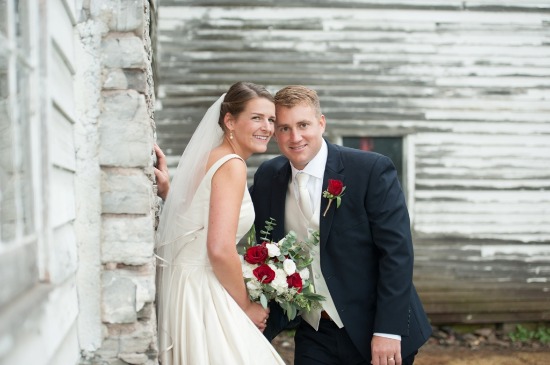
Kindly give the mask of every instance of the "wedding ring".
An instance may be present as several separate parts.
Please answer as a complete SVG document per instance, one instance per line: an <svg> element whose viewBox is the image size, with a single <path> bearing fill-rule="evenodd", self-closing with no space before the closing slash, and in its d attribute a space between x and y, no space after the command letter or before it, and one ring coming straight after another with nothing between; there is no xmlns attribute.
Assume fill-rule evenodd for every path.
<svg viewBox="0 0 550 365"><path fill-rule="evenodd" d="M395 359L393 358L388 358L388 361L392 361Z"/></svg>
<svg viewBox="0 0 550 365"><path fill-rule="evenodd" d="M264 319L263 323L266 324L267 323L267 319L268 318Z"/></svg>

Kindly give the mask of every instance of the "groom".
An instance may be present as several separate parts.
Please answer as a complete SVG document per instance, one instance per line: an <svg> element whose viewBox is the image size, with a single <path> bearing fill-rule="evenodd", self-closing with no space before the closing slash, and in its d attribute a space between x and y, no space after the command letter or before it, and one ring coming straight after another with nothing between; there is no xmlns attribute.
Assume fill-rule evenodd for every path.
<svg viewBox="0 0 550 365"><path fill-rule="evenodd" d="M431 327L412 283L413 251L408 213L394 166L388 158L379 154L351 149L327 143L323 138L326 122L315 91L301 86L287 86L275 95L276 113L275 138L283 155L263 163L256 172L251 192L256 214L257 233L269 218L275 218L277 223L271 237L276 242L292 229L301 239L307 237L309 230L320 230L320 244L313 253L314 261L311 272L316 291L326 297L321 310L303 314L295 336L295 365L341 364L411 365L419 348L431 335ZM265 334L270 340L286 326L285 319L281 311L272 309ZM331 188L345 186L338 205L335 196L322 196L330 183Z"/></svg>

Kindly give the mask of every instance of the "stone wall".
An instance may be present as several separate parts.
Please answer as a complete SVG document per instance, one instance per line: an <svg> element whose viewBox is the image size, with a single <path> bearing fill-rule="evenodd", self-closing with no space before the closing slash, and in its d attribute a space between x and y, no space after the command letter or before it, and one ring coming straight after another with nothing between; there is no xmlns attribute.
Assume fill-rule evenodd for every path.
<svg viewBox="0 0 550 365"><path fill-rule="evenodd" d="M153 187L153 166L152 151L155 135L154 115L153 48L150 27L156 15L156 1L105 1L84 3L81 19L77 25L77 37L81 47L78 52L77 91L81 106L79 112L80 122L76 132L77 144L77 174L76 178L78 209L75 225L79 244L78 290L80 311L79 320L79 341L82 353L81 364L156 364L157 349L156 344L154 241L154 226L157 204Z"/></svg>

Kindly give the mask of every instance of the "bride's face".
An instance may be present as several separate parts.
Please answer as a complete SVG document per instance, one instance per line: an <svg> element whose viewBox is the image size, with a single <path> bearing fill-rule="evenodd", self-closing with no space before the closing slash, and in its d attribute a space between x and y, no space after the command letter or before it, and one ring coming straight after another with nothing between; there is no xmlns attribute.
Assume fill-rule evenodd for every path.
<svg viewBox="0 0 550 365"><path fill-rule="evenodd" d="M274 131L275 111L275 107L272 102L264 98L254 98L247 102L245 109L232 121L233 138L234 145L241 151L236 151L242 156L247 157L254 153L264 153L267 149L267 145Z"/></svg>

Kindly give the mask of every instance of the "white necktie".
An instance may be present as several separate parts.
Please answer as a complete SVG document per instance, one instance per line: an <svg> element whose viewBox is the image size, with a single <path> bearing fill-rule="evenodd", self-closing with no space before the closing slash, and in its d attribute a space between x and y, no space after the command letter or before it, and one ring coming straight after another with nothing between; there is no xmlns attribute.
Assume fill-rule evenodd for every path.
<svg viewBox="0 0 550 365"><path fill-rule="evenodd" d="M297 181L299 190L299 205L304 215L309 221L312 215L311 200L310 202L309 192L307 188L307 184L309 179L309 175L305 173L298 173L296 176Z"/></svg>

